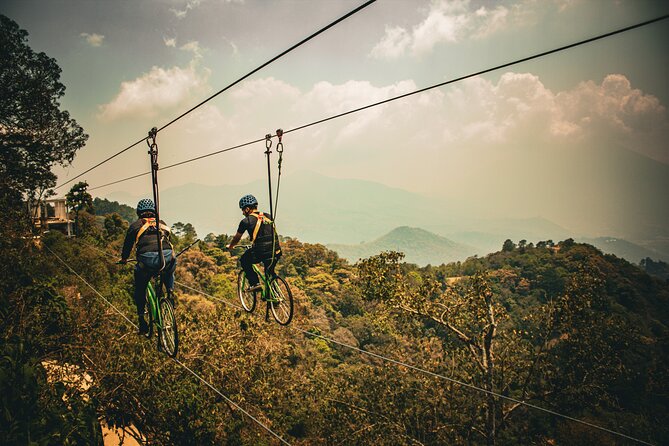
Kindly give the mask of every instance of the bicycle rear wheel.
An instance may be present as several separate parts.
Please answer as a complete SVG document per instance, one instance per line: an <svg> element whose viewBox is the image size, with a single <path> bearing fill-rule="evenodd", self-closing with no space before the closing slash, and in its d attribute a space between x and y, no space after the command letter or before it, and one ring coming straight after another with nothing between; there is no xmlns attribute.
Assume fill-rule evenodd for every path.
<svg viewBox="0 0 669 446"><path fill-rule="evenodd" d="M270 304L273 316L278 323L282 325L287 325L291 322L293 315L293 299L291 290L287 282L282 278L277 276L270 282L270 291L273 298Z"/></svg>
<svg viewBox="0 0 669 446"><path fill-rule="evenodd" d="M159 341L167 354L171 357L176 357L178 350L178 335L177 324L173 307L171 300L167 298L163 298L160 302L160 307L162 323L159 334Z"/></svg>
<svg viewBox="0 0 669 446"><path fill-rule="evenodd" d="M146 299L144 316L147 321L148 325L148 331L143 335L148 338L151 338L153 331L154 314L157 312L155 307L157 303L156 294L151 282L148 282L146 290Z"/></svg>
<svg viewBox="0 0 669 446"><path fill-rule="evenodd" d="M240 270L238 274L237 287L237 293L243 307L245 311L249 312L253 312L256 305L256 292L249 292L245 291L248 285L244 271Z"/></svg>

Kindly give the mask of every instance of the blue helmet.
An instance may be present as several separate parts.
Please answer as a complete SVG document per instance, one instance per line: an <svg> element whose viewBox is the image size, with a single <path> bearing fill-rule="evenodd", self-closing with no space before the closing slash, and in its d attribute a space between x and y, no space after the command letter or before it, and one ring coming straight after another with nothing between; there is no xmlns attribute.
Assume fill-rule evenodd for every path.
<svg viewBox="0 0 669 446"><path fill-rule="evenodd" d="M136 210L137 214L140 215L146 212L150 211L155 213L155 207L154 202L150 199L143 199L138 202Z"/></svg>
<svg viewBox="0 0 669 446"><path fill-rule="evenodd" d="M241 210L245 207L250 206L257 206L258 204L257 199L252 195L249 194L244 196L239 200L239 206Z"/></svg>

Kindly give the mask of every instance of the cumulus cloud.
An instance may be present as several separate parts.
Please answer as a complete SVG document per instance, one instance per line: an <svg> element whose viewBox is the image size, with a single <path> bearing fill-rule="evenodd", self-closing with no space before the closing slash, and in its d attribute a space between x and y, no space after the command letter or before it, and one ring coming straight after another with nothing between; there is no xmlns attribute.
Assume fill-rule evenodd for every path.
<svg viewBox="0 0 669 446"><path fill-rule="evenodd" d="M147 73L132 81L123 82L117 95L111 102L100 107L100 118L107 120L112 120L124 117L152 117L156 115L162 110L180 105L193 98L196 94L200 94L206 89L208 72L199 73L193 63L188 68L174 67L168 69L154 67Z"/></svg>
<svg viewBox="0 0 669 446"><path fill-rule="evenodd" d="M553 92L535 74L506 72L496 82L479 77L467 80L444 91L434 90L386 105L374 107L328 124L325 129L312 129L318 137L339 142L382 132L393 134L397 138L439 146L443 143L470 146L485 144L525 144L529 147L540 144L562 141L567 143L589 138L603 144L613 140L657 160L669 162L665 141L669 139L669 128L665 109L657 98L632 87L628 79L620 74L607 75L600 83L592 81L584 82L567 91ZM416 90L417 86L411 79L384 86L376 86L366 81L349 81L339 84L322 81L304 92L280 80L266 78L246 82L230 94L234 101L230 108L241 110L240 122L252 118L275 126L277 109L286 116L293 116L293 126L335 115Z"/></svg>
<svg viewBox="0 0 669 446"><path fill-rule="evenodd" d="M446 96L445 109L458 110L452 117L447 134L450 141L473 141L502 143L512 141L550 141L560 138L574 139L591 138L603 143L614 141L662 162L669 163L669 154L663 141L669 139L669 128L665 109L657 98L632 87L625 75L615 74L607 75L600 85L593 81L583 82L573 89L555 93L546 88L537 76L527 73L504 73L496 84L481 78L471 79L450 90Z"/></svg>
<svg viewBox="0 0 669 446"><path fill-rule="evenodd" d="M173 38L163 37L163 40L166 46L171 47L176 47L176 38Z"/></svg>
<svg viewBox="0 0 669 446"><path fill-rule="evenodd" d="M513 26L522 26L534 22L537 8L533 0L525 0L506 6L500 4L489 6L474 7L471 0L435 0L431 4L426 17L410 30L397 26L386 26L384 35L370 53L371 57L379 59L395 59L407 53L418 55L431 51L436 45L443 43L455 43L469 38L482 39ZM560 10L565 9L560 5L556 5Z"/></svg>
<svg viewBox="0 0 669 446"><path fill-rule="evenodd" d="M93 47L100 47L102 44L104 39L104 35L102 35L95 33L91 34L87 33L81 33L80 36L83 37L88 44Z"/></svg>

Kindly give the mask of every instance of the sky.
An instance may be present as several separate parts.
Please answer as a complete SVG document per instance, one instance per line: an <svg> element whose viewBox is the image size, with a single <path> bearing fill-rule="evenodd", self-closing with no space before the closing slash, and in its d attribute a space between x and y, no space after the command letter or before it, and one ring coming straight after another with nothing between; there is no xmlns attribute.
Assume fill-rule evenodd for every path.
<svg viewBox="0 0 669 446"><path fill-rule="evenodd" d="M283 174L310 171L333 177L367 180L425 195L481 217L544 217L578 233L593 235L629 235L609 221L625 221L629 227L640 219L653 231L636 234L637 241L654 237L669 241L667 193L669 165L669 51L669 19L632 31L436 89L285 135ZM380 0L248 78L158 134L161 166L262 138L279 128L290 129L362 106L622 28L669 13L669 2L657 0L572 0L448 1ZM118 2L87 0L1 0L0 11L28 31L30 47L57 59L67 91L61 102L91 137L70 167L56 170L60 184L145 136L150 127L161 126L328 23L360 5L362 1L149 0ZM211 185L245 184L266 177L265 146L262 142L160 173L161 189L192 183ZM146 145L140 145L83 177L91 188L149 170ZM98 196L151 194L149 176L95 190Z"/></svg>

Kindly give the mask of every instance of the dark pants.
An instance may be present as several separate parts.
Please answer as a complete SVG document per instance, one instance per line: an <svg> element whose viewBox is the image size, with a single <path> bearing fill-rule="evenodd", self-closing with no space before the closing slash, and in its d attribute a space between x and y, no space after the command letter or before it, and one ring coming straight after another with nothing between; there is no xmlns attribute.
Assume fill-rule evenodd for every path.
<svg viewBox="0 0 669 446"><path fill-rule="evenodd" d="M133 297L137 308L137 312L140 316L144 314L146 303L146 288L151 278L156 275L160 267L159 252L142 254L138 256L138 261L134 273L134 293ZM161 280L167 290L172 290L174 286L174 273L176 266L176 259L173 258L172 250L164 250L163 253L167 262L166 266L161 273ZM158 257L158 261L156 264L154 257Z"/></svg>
<svg viewBox="0 0 669 446"><path fill-rule="evenodd" d="M267 254L258 253L252 247L242 255L240 259L241 266L244 271L250 287L259 284L259 278L253 267L254 264L262 262L264 267L266 277L271 277L275 276L274 268L281 256L281 253L277 254L272 258L271 253Z"/></svg>

